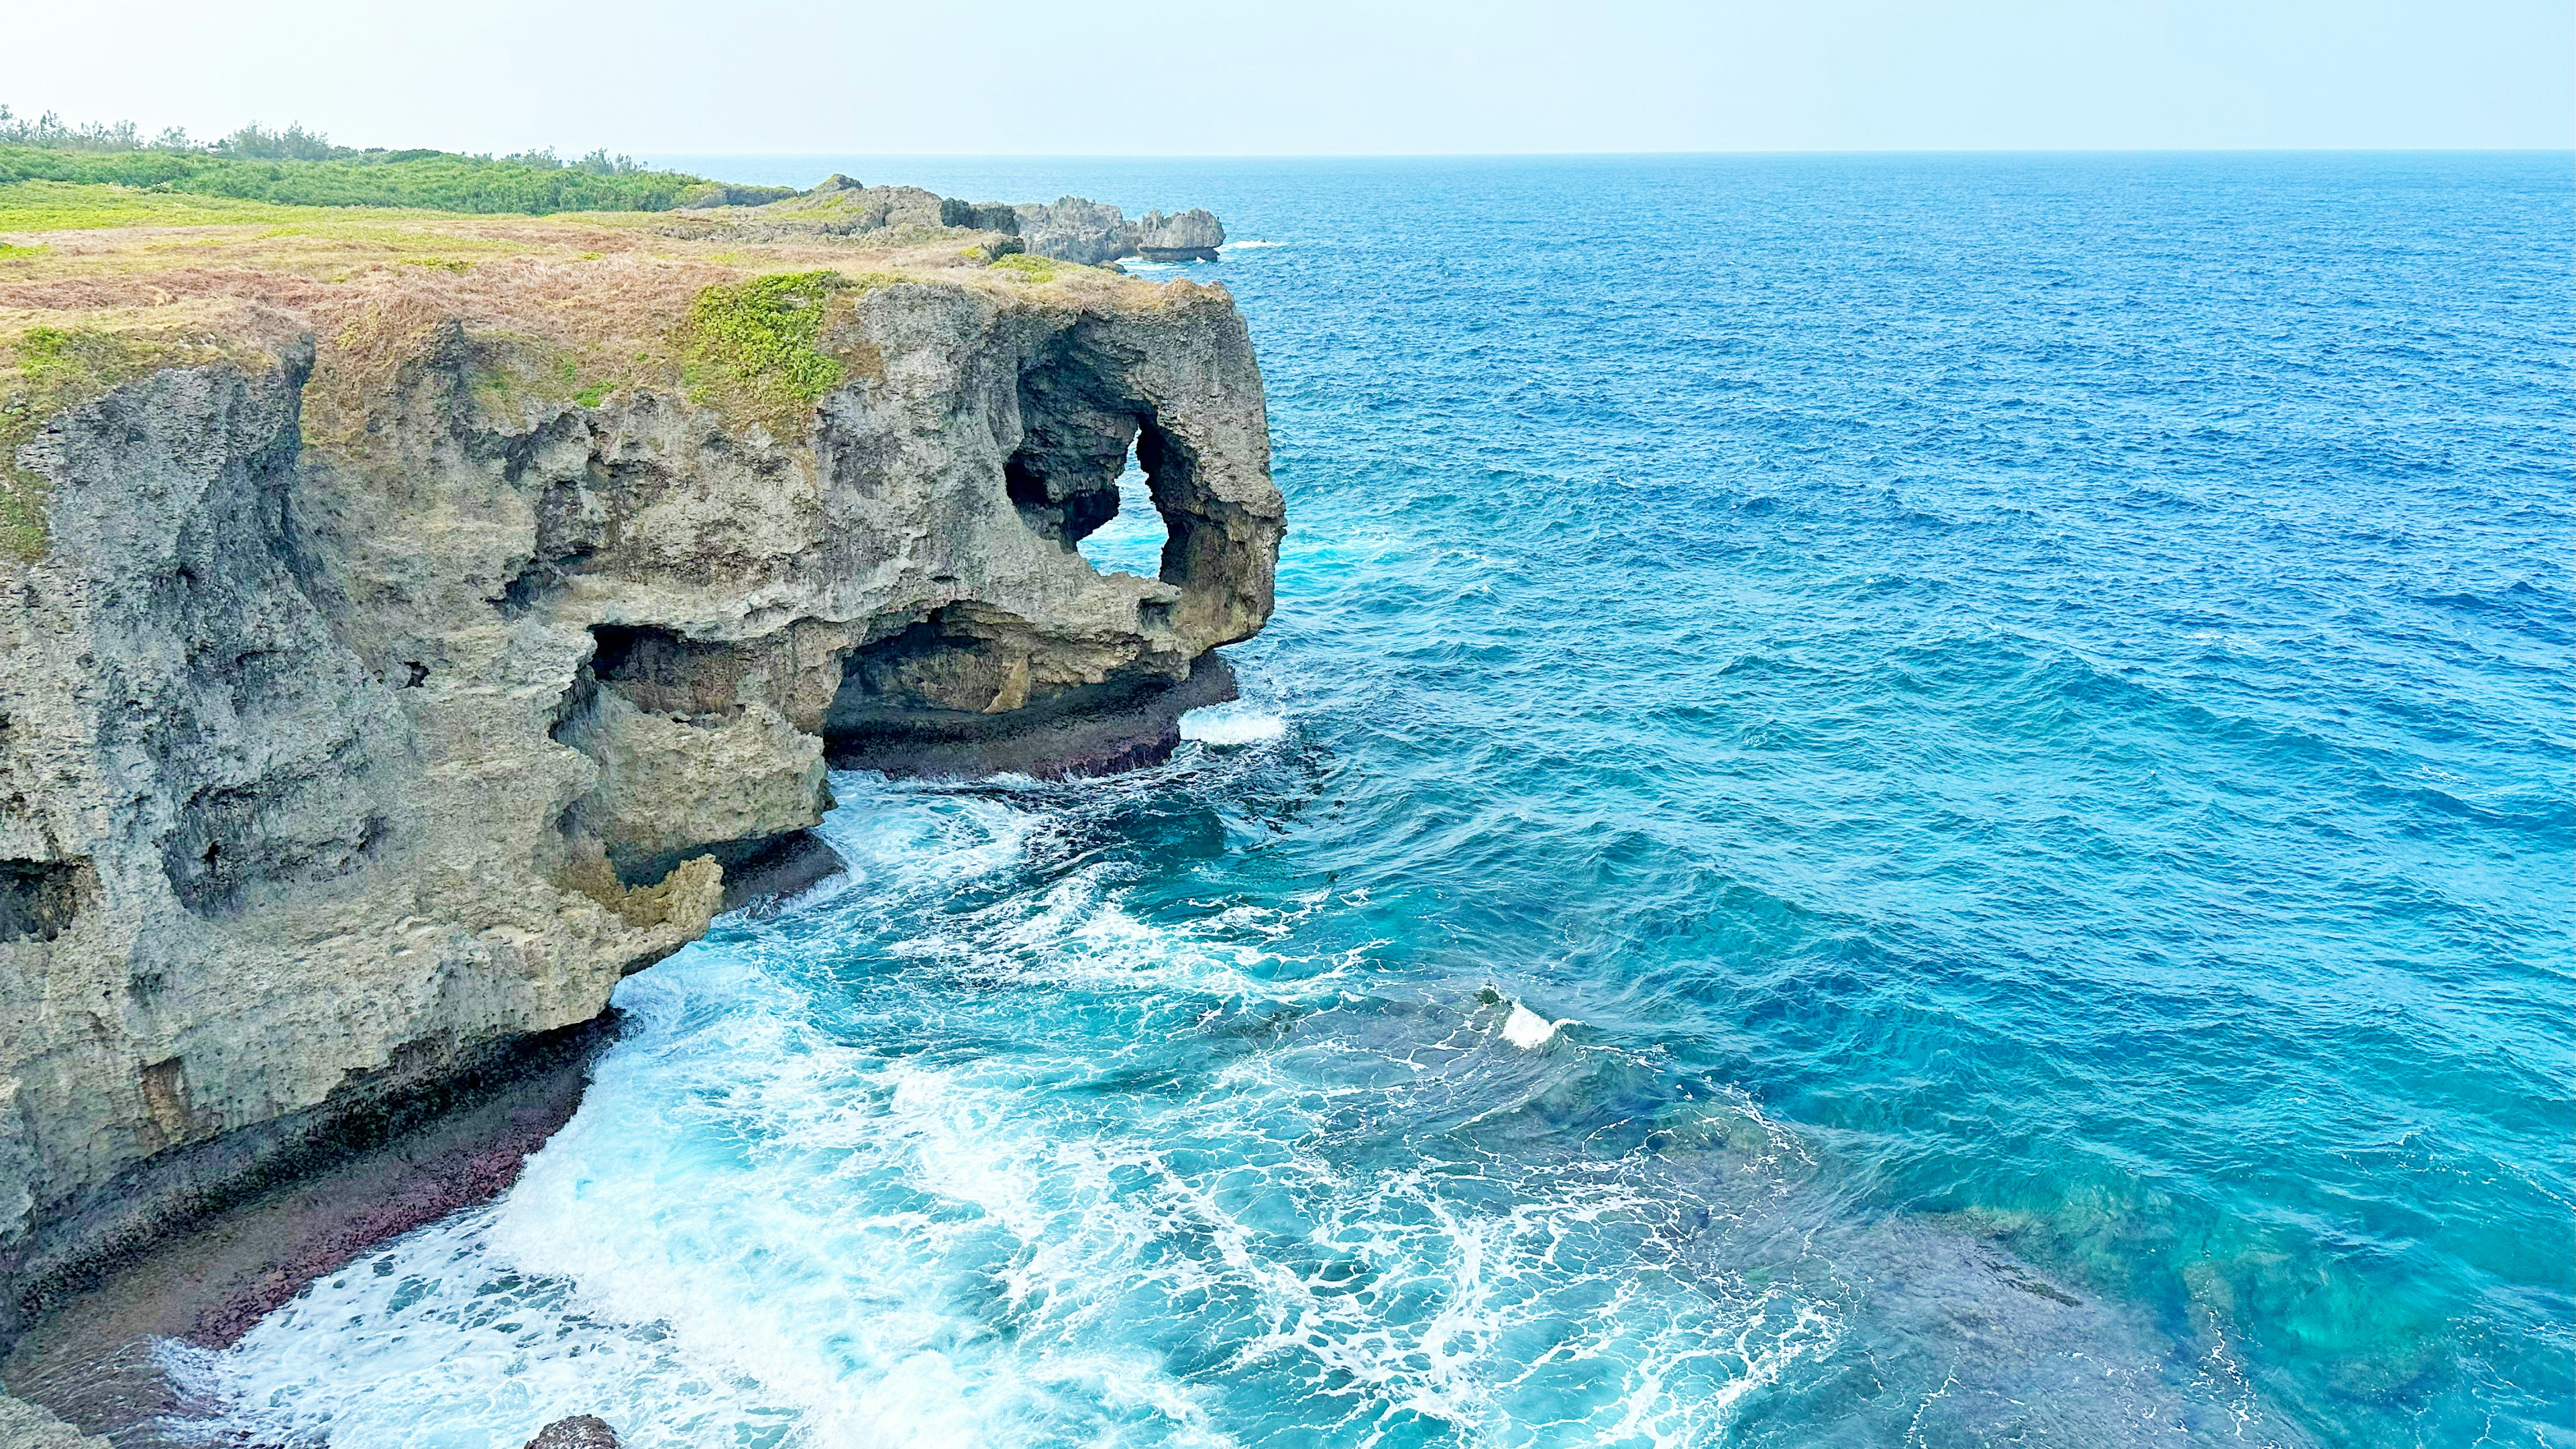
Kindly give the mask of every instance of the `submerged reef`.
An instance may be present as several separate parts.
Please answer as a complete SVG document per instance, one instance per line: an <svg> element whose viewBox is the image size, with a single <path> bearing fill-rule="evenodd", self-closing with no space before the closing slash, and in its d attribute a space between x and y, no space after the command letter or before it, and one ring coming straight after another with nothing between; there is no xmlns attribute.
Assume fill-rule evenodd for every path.
<svg viewBox="0 0 2576 1449"><path fill-rule="evenodd" d="M835 185L754 207L540 218L298 208L185 227L79 225L84 205L115 214L122 194L63 186L48 229L0 233L0 999L0 1326L87 1266L383 1131L526 1044L601 1016L615 982L697 938L728 900L813 877L801 834L828 808L827 761L894 769L1076 771L1138 763L1170 750L1180 709L1229 694L1215 649L1263 627L1284 516L1270 475L1262 385L1242 318L1221 287L1141 281L1057 255L1082 226L895 189ZM1156 578L1095 571L1076 546L1115 513L1131 456L1169 533ZM1137 247L1223 236L1198 212L1118 231Z"/></svg>

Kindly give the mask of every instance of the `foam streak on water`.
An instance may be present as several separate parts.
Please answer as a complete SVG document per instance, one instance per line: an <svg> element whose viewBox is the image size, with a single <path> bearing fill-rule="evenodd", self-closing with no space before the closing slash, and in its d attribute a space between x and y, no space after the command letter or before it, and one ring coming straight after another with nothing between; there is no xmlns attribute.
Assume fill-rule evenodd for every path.
<svg viewBox="0 0 2576 1449"><path fill-rule="evenodd" d="M737 921L621 989L635 1020L578 1116L501 1204L392 1246L299 1300L201 1372L243 1422L345 1448L512 1443L551 1416L598 1411L641 1445L2576 1445L2576 1176L2566 1151L2576 895L2575 309L2567 158L2246 156L1292 163L706 162L746 181L899 174L948 193L1211 207L1254 246L1176 270L1232 289L1262 351L1290 532L1273 627L1233 651L1247 701L1193 720L1172 766L1112 782L913 790L836 780L854 884L771 920ZM1150 572L1154 530L1123 514L1102 564Z"/></svg>
<svg viewBox="0 0 2576 1449"><path fill-rule="evenodd" d="M740 921L620 990L631 1024L579 1114L500 1204L406 1239L314 1289L227 1354L187 1367L231 1412L204 1432L426 1449L505 1442L564 1412L600 1412L640 1445L1719 1443L1753 1397L1832 1357L1861 1311L1844 1277L1887 1244L1746 1267L1729 1234L1813 1236L1835 1216L1799 1143L1743 1100L1488 991L1426 994L1364 948L1323 958L1282 947L1339 902L1330 890L1158 924L1132 911L1126 870L1095 858L1104 802L1033 789L957 795L838 776L831 838L856 867L851 885L772 921ZM2134 1397L2171 1426L2210 1416L2133 1326L2094 1309L2071 1332L2148 1389ZM2010 1281L1963 1259L1924 1272L2000 1321L2027 1312ZM1208 788L1228 767L1186 754L1162 788ZM2124 1430L2127 1402L2069 1407L2101 1433ZM2027 1373L2008 1361L1969 1368L1986 1379Z"/></svg>
<svg viewBox="0 0 2576 1449"><path fill-rule="evenodd" d="M1402 1118L1418 1103L1471 1124L1517 1107L1518 1073L1479 1065L1509 1053L1502 1002L1371 1002L1365 963L1300 959L1271 949L1295 924L1260 910L1221 912L1193 929L1151 925L1128 913L1115 868L1061 865L1044 888L1019 888L1034 835L1067 820L997 801L889 792L841 776L833 837L860 865L853 888L775 923L733 928L621 990L633 1023L578 1117L496 1208L415 1236L316 1289L208 1369L248 1427L329 1434L333 1444L476 1445L507 1440L577 1400L630 1429L629 1444L1236 1444L1302 1421L1319 1442L1562 1442L1566 1433L1703 1443L1743 1391L1834 1342L1833 1310L1794 1290L1712 1285L1638 1256L1692 1205L1638 1184L1622 1156L1542 1165L1513 1161L1464 1134L1426 1154Z"/></svg>

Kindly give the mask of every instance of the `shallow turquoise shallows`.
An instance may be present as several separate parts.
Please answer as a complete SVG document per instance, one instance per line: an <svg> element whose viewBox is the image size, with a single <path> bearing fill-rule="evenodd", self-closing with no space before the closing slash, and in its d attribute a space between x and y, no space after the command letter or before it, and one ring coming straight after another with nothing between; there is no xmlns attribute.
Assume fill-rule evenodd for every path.
<svg viewBox="0 0 2576 1449"><path fill-rule="evenodd" d="M491 1449L572 1412L606 1416L633 1446L2553 1445L2571 1436L2571 946L2576 164L2559 157L1786 158L1340 163L696 161L738 180L809 182L830 169L968 195L1215 208L1238 241L1187 274L1232 288L1261 347L1291 528L1272 628L1234 653L1247 686L1168 766L1111 781L936 788L836 777L848 887L772 920L735 920L620 991L631 1020L580 1113L503 1201L395 1243L311 1290L222 1357L173 1361L233 1406L225 1426L350 1448ZM1151 519L1126 516L1088 550L1105 567L1152 557Z"/></svg>

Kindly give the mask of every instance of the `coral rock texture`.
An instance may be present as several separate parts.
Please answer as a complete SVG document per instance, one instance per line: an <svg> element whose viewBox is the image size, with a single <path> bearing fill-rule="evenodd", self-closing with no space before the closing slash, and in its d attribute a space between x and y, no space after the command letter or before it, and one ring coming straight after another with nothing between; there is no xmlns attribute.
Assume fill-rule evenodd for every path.
<svg viewBox="0 0 2576 1449"><path fill-rule="evenodd" d="M619 1441L610 1425L595 1416L579 1415L550 1422L523 1449L619 1449Z"/></svg>
<svg viewBox="0 0 2576 1449"><path fill-rule="evenodd" d="M1215 260L1227 236L1215 215L1203 209L1193 209L1169 216L1151 211L1136 224L1135 247L1140 256L1156 260Z"/></svg>

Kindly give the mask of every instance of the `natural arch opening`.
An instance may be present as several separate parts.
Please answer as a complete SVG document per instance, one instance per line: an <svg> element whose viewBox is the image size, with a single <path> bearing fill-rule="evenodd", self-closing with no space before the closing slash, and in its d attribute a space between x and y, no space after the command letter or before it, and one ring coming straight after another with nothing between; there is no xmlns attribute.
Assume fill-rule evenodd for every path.
<svg viewBox="0 0 2576 1449"><path fill-rule="evenodd" d="M1065 335L1023 367L1017 384L1021 438L1003 466L1009 500L1033 529L1083 557L1097 571L1166 579L1173 525L1160 500L1179 497L1160 476L1180 455L1168 445L1152 403L1136 395L1113 360L1083 342L1078 333Z"/></svg>
<svg viewBox="0 0 2576 1449"><path fill-rule="evenodd" d="M1104 574L1118 572L1152 580L1161 576L1170 529L1152 496L1147 475L1132 450L1116 483L1114 507L1109 517L1079 539L1077 549L1094 570Z"/></svg>

